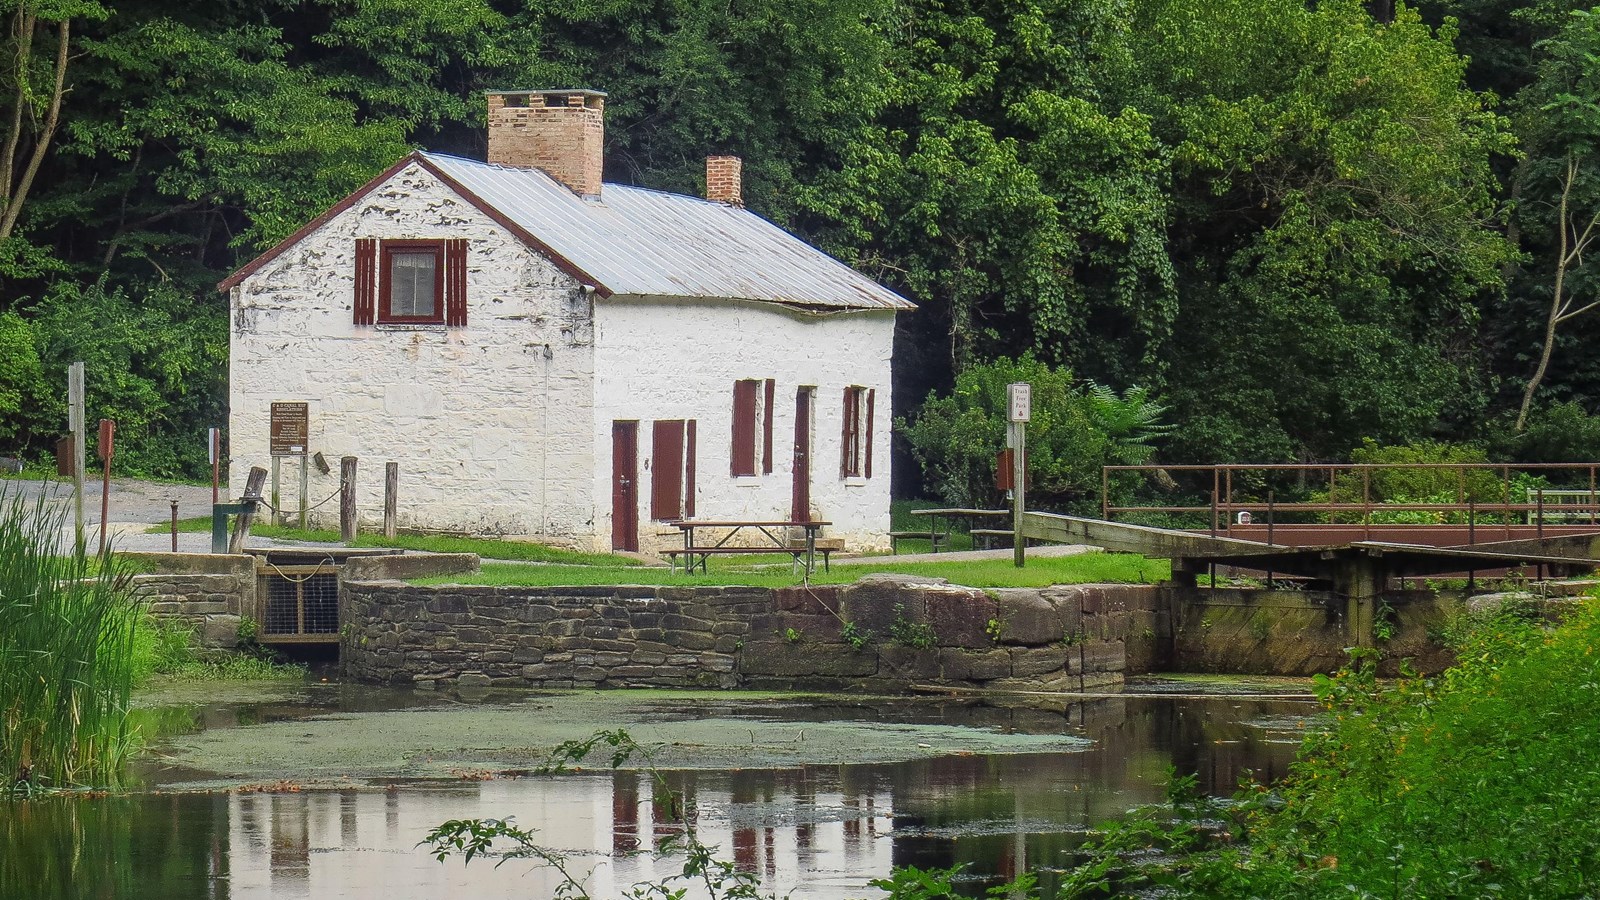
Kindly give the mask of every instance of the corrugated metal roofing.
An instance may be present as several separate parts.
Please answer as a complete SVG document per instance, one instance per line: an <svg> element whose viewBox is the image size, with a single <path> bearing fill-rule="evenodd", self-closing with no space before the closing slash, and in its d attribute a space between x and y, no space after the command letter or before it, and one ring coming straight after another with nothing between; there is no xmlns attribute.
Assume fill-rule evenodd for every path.
<svg viewBox="0 0 1600 900"><path fill-rule="evenodd" d="M483 163L440 154L421 153L426 161L615 294L737 299L836 309L915 309L914 304L748 210L687 196L606 183L599 200L581 198L542 172Z"/></svg>

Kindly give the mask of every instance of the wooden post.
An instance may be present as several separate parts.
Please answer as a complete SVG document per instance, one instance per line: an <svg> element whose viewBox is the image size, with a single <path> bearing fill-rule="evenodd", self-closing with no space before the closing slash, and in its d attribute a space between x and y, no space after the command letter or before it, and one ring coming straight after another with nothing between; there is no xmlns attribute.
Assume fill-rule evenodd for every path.
<svg viewBox="0 0 1600 900"><path fill-rule="evenodd" d="M75 525L76 545L81 548L85 545L84 480L84 471L86 463L85 434L85 404L84 365L81 361L70 364L68 376L69 431L72 439Z"/></svg>
<svg viewBox="0 0 1600 900"><path fill-rule="evenodd" d="M398 482L398 464L394 462L387 462L385 468L385 485L383 527L383 534L385 538L394 539L397 534L397 504Z"/></svg>
<svg viewBox="0 0 1600 900"><path fill-rule="evenodd" d="M248 475L244 493L241 502L244 508L240 513L235 531L229 541L228 551L235 554L242 552L244 543L249 534L255 515L256 504L261 500L261 492L267 477L267 470L260 467L252 467Z"/></svg>
<svg viewBox="0 0 1600 900"><path fill-rule="evenodd" d="M1013 529L1014 565L1019 568L1024 567L1026 540L1023 529L1025 505L1025 471L1026 449L1025 445L1026 423L1021 421L1012 423L1014 434L1014 449L1012 463L1013 485Z"/></svg>
<svg viewBox="0 0 1600 900"><path fill-rule="evenodd" d="M357 457L344 455L341 459L340 519L341 541L348 543L355 540L357 533L356 485Z"/></svg>
<svg viewBox="0 0 1600 900"><path fill-rule="evenodd" d="M309 458L307 453L303 452L300 455L299 511L298 520L298 527L302 530L308 529L309 495Z"/></svg>
<svg viewBox="0 0 1600 900"><path fill-rule="evenodd" d="M212 469L212 502L214 506L220 502L219 478L220 474L220 429L216 427L210 427L208 435L210 460Z"/></svg>
<svg viewBox="0 0 1600 900"><path fill-rule="evenodd" d="M276 525L286 524L286 519L279 514L282 508L281 499L280 469L281 457L274 455L271 462L270 519L271 524Z"/></svg>

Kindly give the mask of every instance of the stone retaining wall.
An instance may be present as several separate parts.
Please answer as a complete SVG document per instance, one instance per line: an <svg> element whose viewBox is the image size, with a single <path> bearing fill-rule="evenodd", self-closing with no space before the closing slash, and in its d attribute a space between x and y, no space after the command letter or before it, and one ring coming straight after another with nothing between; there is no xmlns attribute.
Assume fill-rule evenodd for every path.
<svg viewBox="0 0 1600 900"><path fill-rule="evenodd" d="M1119 585L980 591L934 580L872 575L852 585L770 589L739 587L566 587L416 586L396 581L344 581L341 593L341 619L346 625L341 657L347 675L372 681L558 687L723 687L896 690L916 685L1025 690L1074 690L1120 684L1125 670L1147 671L1163 639L1156 587Z"/></svg>
<svg viewBox="0 0 1600 900"><path fill-rule="evenodd" d="M212 648L234 648L237 644L239 627L243 616L255 614L256 604L255 558L245 555L183 553L127 553L119 555L144 568L154 569L162 574L142 574L131 577L135 590L147 602L150 613L160 619L184 622L194 629L200 646Z"/></svg>
<svg viewBox="0 0 1600 900"><path fill-rule="evenodd" d="M1349 661L1346 649L1360 641L1348 628L1346 600L1332 592L1252 589L1220 589L1189 592L1165 586L1163 605L1173 609L1174 623L1171 654L1162 667L1169 671L1304 676L1334 672ZM1439 672L1453 662L1453 656L1436 640L1435 632L1461 604L1459 598L1428 591L1387 592L1387 609L1380 609L1372 646L1382 653L1378 671L1385 676L1398 674L1403 660L1422 674Z"/></svg>

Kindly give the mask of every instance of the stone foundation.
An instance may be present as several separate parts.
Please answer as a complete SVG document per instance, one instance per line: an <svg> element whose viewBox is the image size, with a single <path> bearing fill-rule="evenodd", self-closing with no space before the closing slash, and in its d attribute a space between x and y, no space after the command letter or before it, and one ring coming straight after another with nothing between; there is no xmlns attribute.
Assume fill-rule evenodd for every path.
<svg viewBox="0 0 1600 900"><path fill-rule="evenodd" d="M344 581L341 594L342 664L347 675L366 680L397 683L570 687L690 687L897 691L919 686L1058 691L1117 686L1127 670L1146 671L1158 645L1157 589L1149 586L1084 586L981 591L926 579L873 575L852 585L771 589L736 587L565 587L415 586L396 581Z"/></svg>
<svg viewBox="0 0 1600 900"><path fill-rule="evenodd" d="M193 629L201 647L230 649L237 645L239 627L243 616L254 616L256 608L255 558L245 555L183 553L126 553L118 555L143 567L157 570L162 574L142 574L131 577L135 591L147 603L150 613L158 619L182 622Z"/></svg>

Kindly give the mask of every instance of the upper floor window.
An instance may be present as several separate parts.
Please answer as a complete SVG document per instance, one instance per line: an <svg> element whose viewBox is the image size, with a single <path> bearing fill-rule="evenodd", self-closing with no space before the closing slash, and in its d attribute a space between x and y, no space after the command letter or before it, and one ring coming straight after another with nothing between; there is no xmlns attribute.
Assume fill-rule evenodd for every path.
<svg viewBox="0 0 1600 900"><path fill-rule="evenodd" d="M382 246L382 272L379 296L378 323L444 323L443 280L445 270L443 241L383 241Z"/></svg>
<svg viewBox="0 0 1600 900"><path fill-rule="evenodd" d="M358 239L356 243L355 272L354 324L435 324L465 326L467 317L467 242L463 239L418 239L396 240Z"/></svg>

